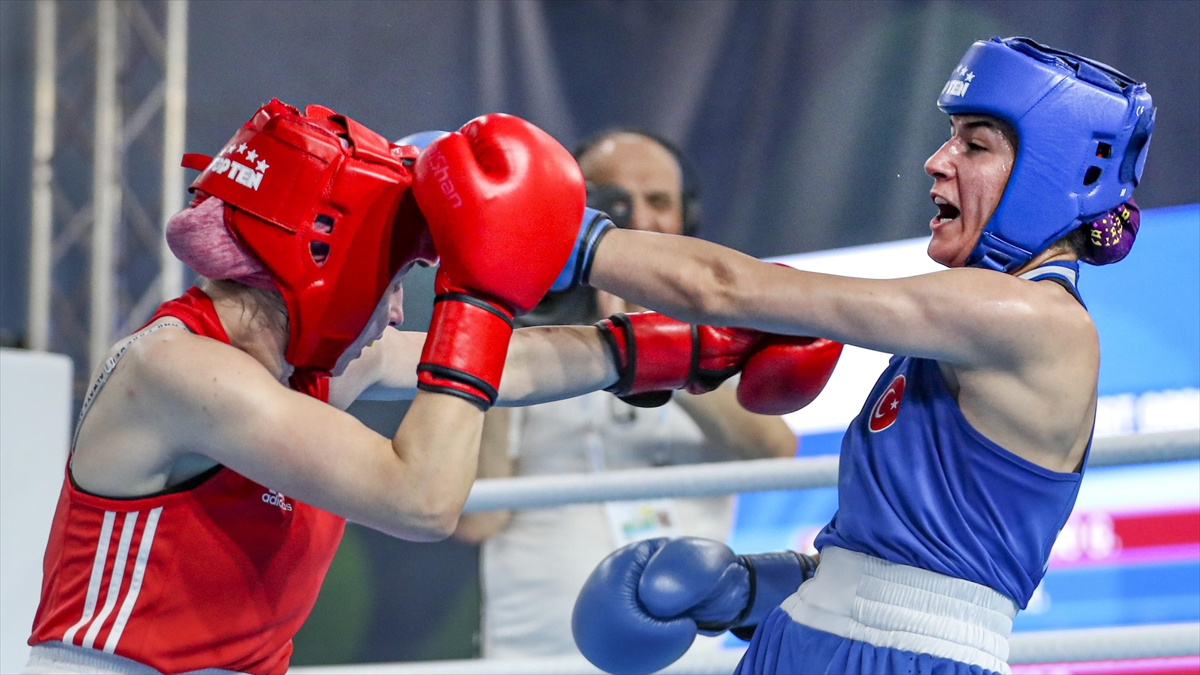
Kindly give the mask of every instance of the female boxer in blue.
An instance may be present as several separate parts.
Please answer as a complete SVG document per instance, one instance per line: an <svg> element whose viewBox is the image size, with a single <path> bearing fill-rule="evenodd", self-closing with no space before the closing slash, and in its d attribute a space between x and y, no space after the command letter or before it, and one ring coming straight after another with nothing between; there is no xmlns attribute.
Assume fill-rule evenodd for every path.
<svg viewBox="0 0 1200 675"><path fill-rule="evenodd" d="M782 333L816 335L895 354L842 441L838 512L816 540L821 565L792 552L737 557L721 543L690 539L644 541L618 551L599 566L578 598L573 623L577 644L592 662L612 672L650 672L669 664L686 650L697 630L754 630L739 673L1006 673L1010 625L1043 576L1052 545L1075 500L1092 437L1099 358L1097 333L1076 288L1079 260L1095 264L1116 262L1129 250L1139 221L1131 196L1142 172L1155 113L1145 87L1107 66L1019 38L973 44L942 91L937 105L951 117L951 137L924 165L933 180L930 257L952 269L919 277L881 281L814 274L768 265L703 242L622 231L585 233L579 255L593 285L682 319Z"/></svg>

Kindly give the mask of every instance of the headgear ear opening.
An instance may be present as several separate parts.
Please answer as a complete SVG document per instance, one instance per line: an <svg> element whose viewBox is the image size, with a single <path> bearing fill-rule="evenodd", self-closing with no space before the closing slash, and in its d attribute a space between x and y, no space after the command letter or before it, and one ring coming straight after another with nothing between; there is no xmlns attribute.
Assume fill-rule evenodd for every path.
<svg viewBox="0 0 1200 675"><path fill-rule="evenodd" d="M680 169L681 175L681 200L682 234L695 237L702 223L702 205L699 174L695 165L679 146L658 134L635 127L610 127L592 135L576 146L572 153L577 161L607 138L622 133L632 134L644 137L663 147L672 155Z"/></svg>

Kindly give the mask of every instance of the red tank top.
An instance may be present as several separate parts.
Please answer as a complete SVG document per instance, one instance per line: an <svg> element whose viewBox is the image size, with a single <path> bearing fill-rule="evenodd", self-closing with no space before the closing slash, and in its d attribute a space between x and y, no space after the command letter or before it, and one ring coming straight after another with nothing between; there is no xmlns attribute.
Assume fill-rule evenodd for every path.
<svg viewBox="0 0 1200 675"><path fill-rule="evenodd" d="M57 641L124 656L166 673L217 667L261 675L284 674L288 668L293 636L309 615L343 532L345 519L274 492L225 467L218 467L166 492L141 498L117 499L88 494L73 484L68 467L45 554L41 600L29 645ZM182 297L162 304L150 322L173 316L198 335L230 343L208 296L193 287ZM292 381L293 388L328 402L328 380Z"/></svg>

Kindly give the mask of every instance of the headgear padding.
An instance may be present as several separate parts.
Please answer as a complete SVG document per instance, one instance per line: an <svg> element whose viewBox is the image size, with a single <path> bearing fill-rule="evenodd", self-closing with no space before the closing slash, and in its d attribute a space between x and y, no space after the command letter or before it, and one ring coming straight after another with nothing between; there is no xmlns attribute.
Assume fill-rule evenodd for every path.
<svg viewBox="0 0 1200 675"><path fill-rule="evenodd" d="M1131 198L1142 174L1156 113L1146 87L1109 66L1063 51L1048 48L1024 37L975 42L957 66L938 99L938 106L947 114L981 114L997 118L1014 127L1018 143L1014 166L1000 201L966 263L1007 272L1017 268L1077 227L1101 217Z"/></svg>
<svg viewBox="0 0 1200 675"><path fill-rule="evenodd" d="M224 202L224 223L235 242L269 274L287 306L290 333L284 358L299 371L331 373L350 346L357 344L367 327L380 332L378 317L392 282L413 263L437 261L427 226L410 191L410 167L418 148L390 144L382 137L349 118L319 106L310 106L305 113L273 99L251 118L214 159L185 156L184 165L204 170L191 186Z"/></svg>

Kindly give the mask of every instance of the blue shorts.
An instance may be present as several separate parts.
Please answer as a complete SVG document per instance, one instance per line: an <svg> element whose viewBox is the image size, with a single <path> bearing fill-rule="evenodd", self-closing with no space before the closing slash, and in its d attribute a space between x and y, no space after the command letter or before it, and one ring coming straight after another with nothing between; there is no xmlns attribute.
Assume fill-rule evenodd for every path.
<svg viewBox="0 0 1200 675"><path fill-rule="evenodd" d="M797 623L784 611L777 607L761 622L734 675L852 674L871 675L995 675L993 671L940 657L878 646L838 636Z"/></svg>

